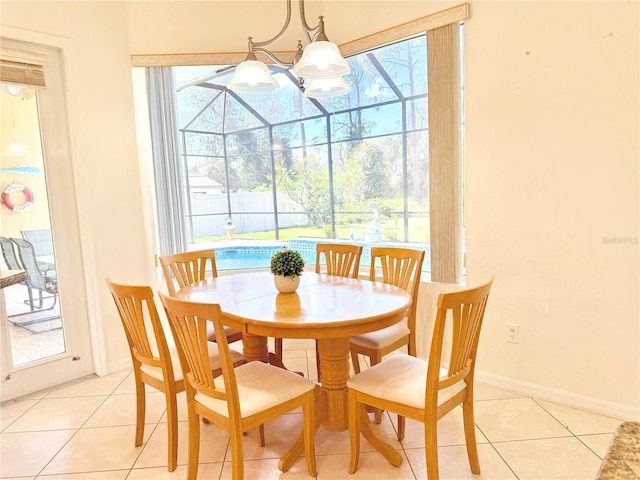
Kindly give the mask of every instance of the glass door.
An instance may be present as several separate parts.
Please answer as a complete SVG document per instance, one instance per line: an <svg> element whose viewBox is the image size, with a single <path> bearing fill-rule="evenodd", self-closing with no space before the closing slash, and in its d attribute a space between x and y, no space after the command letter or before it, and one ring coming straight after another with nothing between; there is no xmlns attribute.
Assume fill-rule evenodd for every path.
<svg viewBox="0 0 640 480"><path fill-rule="evenodd" d="M27 274L25 281L3 288L11 355L11 364L14 369L64 353L66 349L57 274L46 181L46 172L43 158L35 89L4 84L0 90L0 98L2 109L2 142L0 180L2 187L2 225L0 229L3 267L10 270L25 270Z"/></svg>
<svg viewBox="0 0 640 480"><path fill-rule="evenodd" d="M75 379L93 372L83 268L80 258L80 238L73 189L73 171L69 145L60 53L59 49L29 44L28 49L46 55L45 76L47 85L44 90L8 83L0 83L1 120L0 129L0 243L2 250L0 265L4 277L11 271L22 271L27 274L21 282L0 289L1 352L0 400L5 401ZM22 44L2 38L2 47L26 48Z"/></svg>

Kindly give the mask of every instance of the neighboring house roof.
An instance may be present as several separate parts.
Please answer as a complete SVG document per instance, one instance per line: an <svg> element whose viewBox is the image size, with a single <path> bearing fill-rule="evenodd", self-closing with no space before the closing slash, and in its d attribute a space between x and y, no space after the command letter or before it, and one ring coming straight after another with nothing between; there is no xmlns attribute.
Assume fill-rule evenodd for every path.
<svg viewBox="0 0 640 480"><path fill-rule="evenodd" d="M221 193L223 190L223 186L218 182L206 176L202 175L190 175L189 178L190 191L193 193Z"/></svg>

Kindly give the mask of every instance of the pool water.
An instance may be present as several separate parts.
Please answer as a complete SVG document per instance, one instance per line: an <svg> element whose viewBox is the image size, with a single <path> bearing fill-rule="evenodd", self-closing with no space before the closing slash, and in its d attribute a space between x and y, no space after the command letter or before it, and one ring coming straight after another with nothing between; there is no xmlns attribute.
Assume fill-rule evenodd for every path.
<svg viewBox="0 0 640 480"><path fill-rule="evenodd" d="M228 246L214 247L216 252L216 265L218 270L233 270L250 269L269 268L270 264L271 256L282 248L276 245L266 246L240 246ZM306 266L310 266L315 265L315 250L318 240L289 240L287 248L298 251L303 257ZM424 244L416 245L401 244L409 248L420 248L426 250L425 259L423 265L423 271L430 271L430 266L429 245ZM378 244L373 245L364 245L360 266L370 266L371 259L370 254L371 246L378 246Z"/></svg>
<svg viewBox="0 0 640 480"><path fill-rule="evenodd" d="M269 268L270 264L271 256L281 249L277 247L224 247L220 248L215 248L216 254L216 266L218 270L254 269L257 268ZM312 259L307 255L302 255L305 261L305 265L311 265L315 264L315 254Z"/></svg>

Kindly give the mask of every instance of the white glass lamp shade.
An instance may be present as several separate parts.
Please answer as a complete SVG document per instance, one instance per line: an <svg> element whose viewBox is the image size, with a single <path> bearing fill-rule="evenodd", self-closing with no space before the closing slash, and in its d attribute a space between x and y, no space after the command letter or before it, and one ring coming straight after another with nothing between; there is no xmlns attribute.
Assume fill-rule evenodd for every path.
<svg viewBox="0 0 640 480"><path fill-rule="evenodd" d="M21 87L10 85L6 86L6 88L12 96L17 96L21 91Z"/></svg>
<svg viewBox="0 0 640 480"><path fill-rule="evenodd" d="M229 89L239 92L265 92L274 90L280 87L269 71L265 64L256 60L245 60L236 67L235 73L231 81L228 85Z"/></svg>
<svg viewBox="0 0 640 480"><path fill-rule="evenodd" d="M294 65L294 71L297 77L305 77L313 79L320 78L332 78L341 76L350 73L350 68L346 60L342 57L336 44L326 41L315 41L304 48L302 58Z"/></svg>
<svg viewBox="0 0 640 480"><path fill-rule="evenodd" d="M328 78L314 79L310 81L304 92L305 97L318 98L328 98L346 94L351 90L351 86L341 77L340 76L333 78Z"/></svg>

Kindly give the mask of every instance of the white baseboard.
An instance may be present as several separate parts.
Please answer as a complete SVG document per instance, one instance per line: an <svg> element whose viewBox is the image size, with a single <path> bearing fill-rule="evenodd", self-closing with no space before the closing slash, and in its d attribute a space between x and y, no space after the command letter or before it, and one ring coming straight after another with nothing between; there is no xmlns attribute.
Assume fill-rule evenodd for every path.
<svg viewBox="0 0 640 480"><path fill-rule="evenodd" d="M599 414L627 420L638 421L640 418L640 407L635 407L616 403L600 399L523 381L488 373L482 372L476 370L475 375L475 379L476 383L518 393L524 395L533 397L537 399L545 400Z"/></svg>

